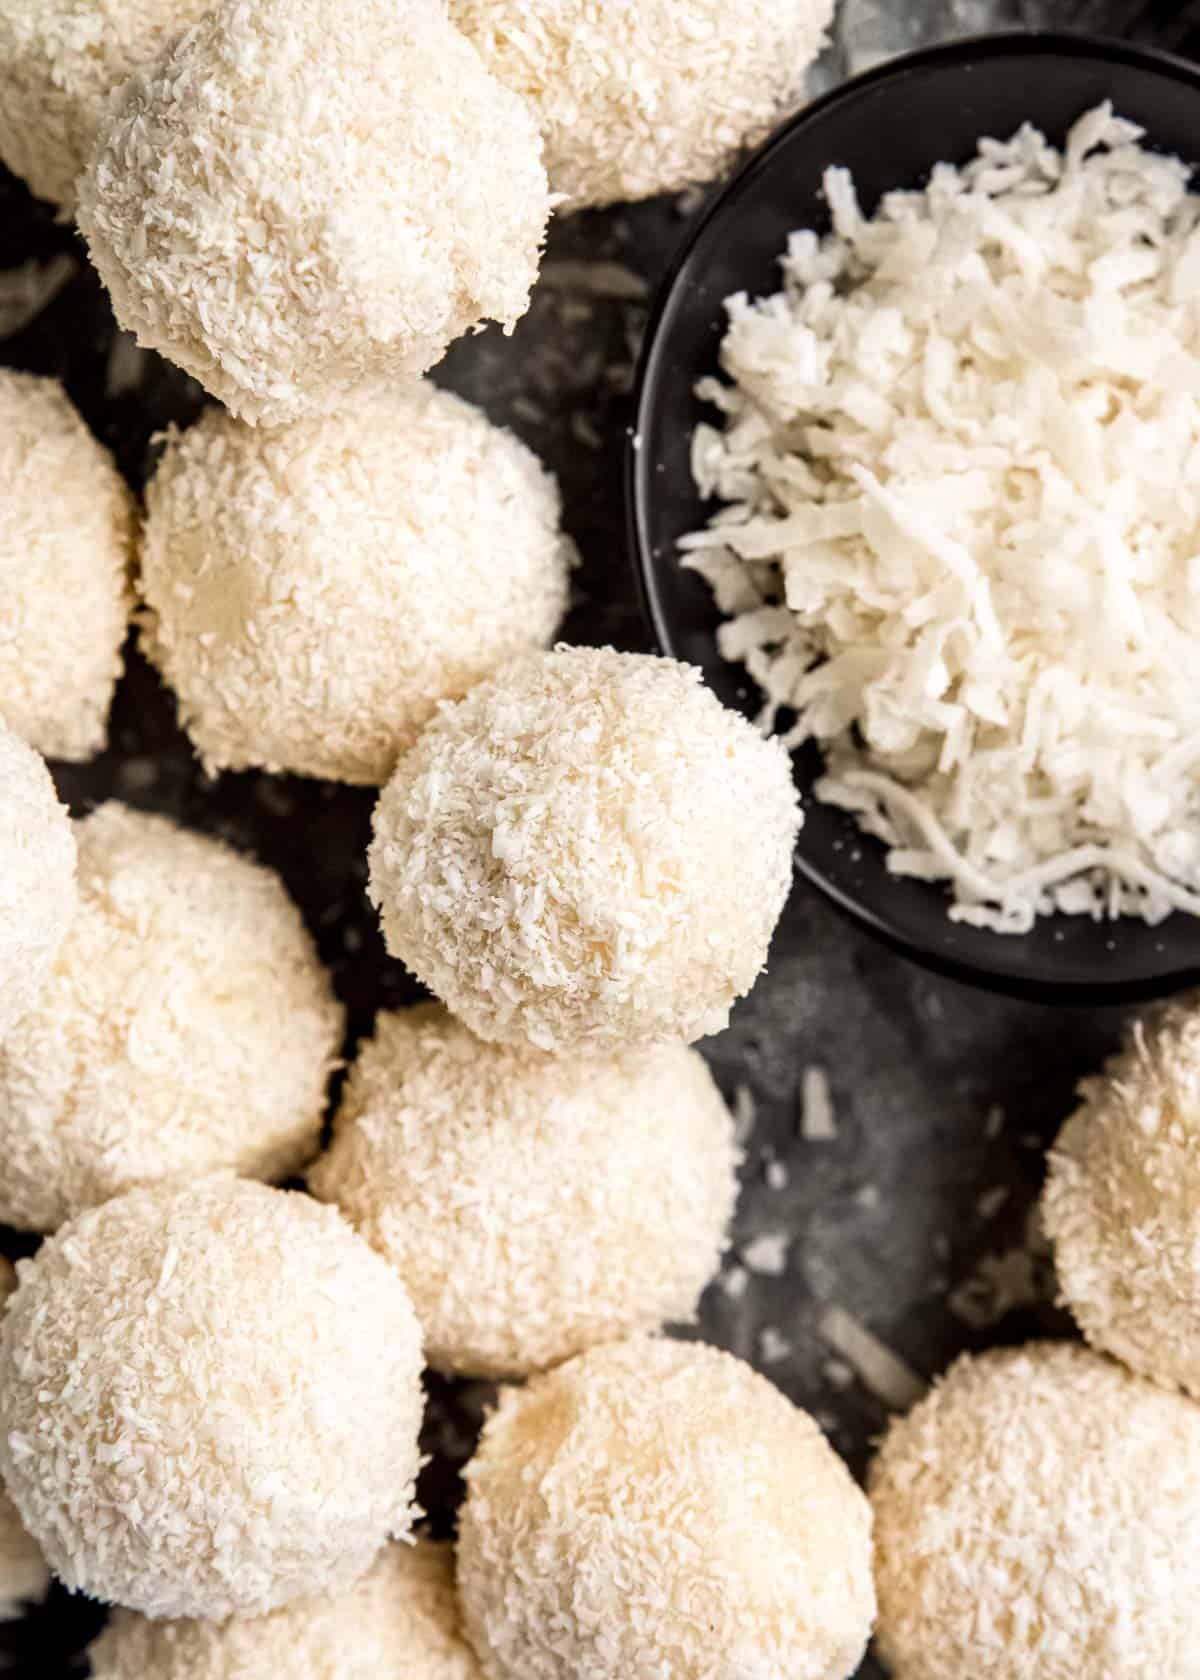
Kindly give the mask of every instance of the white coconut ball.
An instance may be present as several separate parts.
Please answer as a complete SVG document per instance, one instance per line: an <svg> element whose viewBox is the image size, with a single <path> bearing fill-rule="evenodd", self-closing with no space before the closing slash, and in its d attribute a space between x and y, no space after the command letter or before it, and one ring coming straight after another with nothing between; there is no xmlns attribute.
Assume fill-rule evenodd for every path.
<svg viewBox="0 0 1200 1680"><path fill-rule="evenodd" d="M893 1425L872 1472L880 1646L895 1680L1100 1680L1143 1680L1158 1674L1191 1680L1200 1674L1200 1408L1076 1344L1035 1344L1025 1349L963 1358L907 1418Z"/></svg>
<svg viewBox="0 0 1200 1680"><path fill-rule="evenodd" d="M458 1576L465 1623L489 1680L629 1680L633 1676L670 1675L675 1680L758 1675L800 1680L847 1680L862 1659L874 1612L870 1507L814 1422L742 1361L703 1345L638 1338L584 1354L524 1388L505 1392L467 1472L468 1496L461 1517Z"/></svg>
<svg viewBox="0 0 1200 1680"><path fill-rule="evenodd" d="M262 1618L235 1618L223 1623L199 1621L154 1622L128 1611L118 1611L90 1652L92 1680L480 1680L481 1670L460 1629L452 1548L422 1540L415 1545L390 1545L365 1577L341 1593L301 1600Z"/></svg>
<svg viewBox="0 0 1200 1680"><path fill-rule="evenodd" d="M317 1150L329 1078L340 1045L343 1016L306 928L276 875L213 839L182 831L169 821L109 803L78 825L79 903L55 964L33 1003L0 1043L0 1221L43 1232L130 1185L228 1167L263 1179L283 1178L299 1170Z"/></svg>
<svg viewBox="0 0 1200 1680"><path fill-rule="evenodd" d="M356 0L350 29L343 0L223 0L192 31L129 82L111 109L96 154L80 185L79 223L122 325L189 372L241 418L275 422L342 408L354 395L424 373L455 339L489 318L511 327L528 306L550 204L537 129L523 102L486 72L476 51L448 22L438 0Z"/></svg>
<svg viewBox="0 0 1200 1680"><path fill-rule="evenodd" d="M731 1004L755 983L790 885L798 811L787 754L702 686L699 671L673 661L603 649L564 648L519 659L439 714L400 764L377 804L369 882L389 949L481 1037L556 1052L621 1048L704 1036L725 1026Z"/></svg>
<svg viewBox="0 0 1200 1680"><path fill-rule="evenodd" d="M803 94L805 75L819 52L834 12L831 0L615 0L450 0L451 17L475 44L491 71L526 99L542 126L551 185L574 208L640 199L707 180L721 173L741 149L758 141Z"/></svg>
<svg viewBox="0 0 1200 1680"><path fill-rule="evenodd" d="M522 1376L635 1331L693 1319L700 1294L718 1267L738 1189L732 1119L700 1055L679 1045L616 1053L601 1063L482 1043L436 1004L382 1015L349 1077L330 1150L310 1172L310 1188L340 1211L401 1272L422 1325L429 1364L442 1371L473 1376Z"/></svg>
<svg viewBox="0 0 1200 1680"><path fill-rule="evenodd" d="M1101 1075L1082 1082L1079 1105L1065 1126L1052 1153L1042 1208L1043 1226L1053 1243L1062 1295L1090 1342L1145 1375L1200 1396L1200 997L1196 995L1156 1011L1132 1028L1120 1053L1109 1061Z"/></svg>
<svg viewBox="0 0 1200 1680"><path fill-rule="evenodd" d="M95 144L108 95L179 33L204 14L212 0L4 0L0 5L0 162L27 182L36 195L70 209L74 202L76 183Z"/></svg>
<svg viewBox="0 0 1200 1680"><path fill-rule="evenodd" d="M59 801L48 771L36 753L0 723L0 1038L11 1030L18 1018L30 1007L44 981L74 913L76 902L76 843L70 819Z"/></svg>
<svg viewBox="0 0 1200 1680"><path fill-rule="evenodd" d="M220 1175L190 1186L133 1190L70 1222L19 1269L20 1285L0 1327L0 1468L23 1521L66 1586L157 1618L262 1615L301 1596L344 1590L370 1567L387 1538L410 1531L422 1408L420 1335L399 1276L333 1211L302 1195Z"/></svg>
<svg viewBox="0 0 1200 1680"><path fill-rule="evenodd" d="M0 368L0 569L4 590L0 622L0 718L46 757L85 761L106 745L108 711L122 666L122 650L132 602L131 577L137 527L135 503L106 449L94 438L57 381Z"/></svg>
<svg viewBox="0 0 1200 1680"><path fill-rule="evenodd" d="M151 612L146 649L178 696L184 724L209 770L254 767L380 785L444 697L458 698L510 656L550 641L565 608L571 548L561 531L559 495L554 481L521 443L462 400L421 383L358 401L336 416L264 431L210 409L192 429L172 441L149 488L141 584Z"/></svg>
<svg viewBox="0 0 1200 1680"><path fill-rule="evenodd" d="M46 1596L50 1583L49 1571L40 1549L25 1529L11 1500L0 1487L0 1621L15 1620L20 1614L24 1605L39 1601ZM7 1259L0 1258L0 1314L2 1314L16 1286L16 1271Z"/></svg>

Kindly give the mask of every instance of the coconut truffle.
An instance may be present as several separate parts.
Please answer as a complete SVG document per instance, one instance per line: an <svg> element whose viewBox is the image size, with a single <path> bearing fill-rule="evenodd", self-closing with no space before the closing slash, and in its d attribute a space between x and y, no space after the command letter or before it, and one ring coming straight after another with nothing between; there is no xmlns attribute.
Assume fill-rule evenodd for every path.
<svg viewBox="0 0 1200 1680"><path fill-rule="evenodd" d="M1144 1680L1151 1675L1194 1676L1200 1649L1200 1408L1076 1344L1035 1344L1027 1349L963 1358L907 1418L893 1425L872 1472L880 1646L896 1680L1075 1680L1082 1674L1112 1680Z"/></svg>
<svg viewBox="0 0 1200 1680"><path fill-rule="evenodd" d="M108 712L122 665L122 649L131 607L130 577L136 533L135 505L110 456L88 430L57 381L0 368L0 571L5 583L0 620L0 718L46 757L85 761L106 745Z"/></svg>
<svg viewBox="0 0 1200 1680"><path fill-rule="evenodd" d="M565 608L571 548L561 531L556 484L525 446L462 400L421 381L411 388L359 400L338 416L270 430L252 428L215 409L170 445L149 490L142 581L150 612L146 649L178 695L184 724L209 770L253 766L379 786L444 697L457 698L511 656L550 641Z"/></svg>
<svg viewBox="0 0 1200 1680"><path fill-rule="evenodd" d="M475 49L450 25L436 0L357 0L349 29L343 0L222 0L208 16L130 82L111 107L96 153L80 184L79 223L122 325L192 374L237 415L275 423L343 407L354 395L426 372L454 339L490 318L510 328L527 309L550 205L537 128L522 101L487 73Z"/></svg>
<svg viewBox="0 0 1200 1680"><path fill-rule="evenodd" d="M0 1220L22 1228L52 1231L66 1218L136 1183L227 1168L265 1179L283 1178L301 1168L317 1150L329 1077L342 1035L342 1014L298 912L275 875L216 840L178 830L170 821L109 804L78 825L79 903L55 964L33 1003L0 1043Z"/></svg>
<svg viewBox="0 0 1200 1680"><path fill-rule="evenodd" d="M1200 1397L1200 1060L1200 995L1161 1008L1133 1026L1120 1053L1108 1062L1102 1074L1081 1084L1079 1105L1066 1124L1053 1151L1042 1207L1043 1226L1053 1243L1062 1295L1089 1340L1142 1374Z"/></svg>
<svg viewBox="0 0 1200 1680"><path fill-rule="evenodd" d="M343 1593L298 1601L264 1618L236 1618L221 1624L196 1620L160 1623L120 1610L90 1652L92 1680L307 1680L480 1680L480 1668L460 1630L452 1550L423 1540L414 1546L390 1546L364 1578Z"/></svg>
<svg viewBox="0 0 1200 1680"><path fill-rule="evenodd" d="M724 1027L732 1001L752 987L789 888L798 810L787 754L702 687L699 671L673 661L603 649L561 648L519 659L437 716L399 766L377 805L370 857L370 895L379 908L388 948L482 1038L556 1051L615 1049L702 1036Z"/></svg>
<svg viewBox="0 0 1200 1680"><path fill-rule="evenodd" d="M76 843L70 819L59 801L49 774L37 754L0 723L0 1035L6 1034L34 1001L58 950L76 906Z"/></svg>
<svg viewBox="0 0 1200 1680"><path fill-rule="evenodd" d="M73 1220L19 1268L20 1284L0 1327L0 1467L21 1518L66 1586L157 1618L262 1615L302 1596L345 1589L371 1566L386 1539L409 1531L422 1408L420 1336L400 1278L334 1212L299 1194L221 1175L192 1185L133 1190Z"/></svg>
<svg viewBox="0 0 1200 1680"><path fill-rule="evenodd" d="M489 1680L629 1680L630 1676L669 1675L675 1680L751 1675L847 1680L862 1659L874 1612L869 1505L813 1421L743 1362L709 1347L641 1337L587 1353L519 1390L505 1391L467 1471L468 1495L461 1519L458 1579L466 1626Z"/></svg>
<svg viewBox="0 0 1200 1680"><path fill-rule="evenodd" d="M0 1621L9 1621L18 1617L24 1604L41 1600L49 1588L49 1572L40 1550L24 1528L15 1507L4 1491L0 1488ZM0 1256L0 1315L16 1287L16 1276L12 1263Z"/></svg>
<svg viewBox="0 0 1200 1680"><path fill-rule="evenodd" d="M736 1196L737 1155L731 1118L701 1056L679 1045L617 1053L601 1062L482 1043L436 1004L381 1016L347 1083L331 1149L309 1174L314 1194L337 1205L355 1227L397 1267L415 1304L430 1364L443 1372L488 1377L524 1375L635 1331L693 1318L699 1295L718 1267Z"/></svg>
<svg viewBox="0 0 1200 1680"><path fill-rule="evenodd" d="M76 182L96 142L107 97L128 76L207 10L212 0L6 0L0 7L0 161L28 183L34 194L68 208L74 204Z"/></svg>
<svg viewBox="0 0 1200 1680"><path fill-rule="evenodd" d="M640 199L709 179L723 171L740 149L757 142L803 93L805 73L820 50L834 10L830 0L604 0L450 0L451 17L476 45L489 69L526 99L542 126L552 189L565 195L570 208Z"/></svg>

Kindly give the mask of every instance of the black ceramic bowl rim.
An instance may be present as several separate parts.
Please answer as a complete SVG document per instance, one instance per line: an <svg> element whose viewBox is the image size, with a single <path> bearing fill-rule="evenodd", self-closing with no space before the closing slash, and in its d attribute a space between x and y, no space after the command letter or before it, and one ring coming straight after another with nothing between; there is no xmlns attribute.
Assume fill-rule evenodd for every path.
<svg viewBox="0 0 1200 1680"><path fill-rule="evenodd" d="M945 888L886 875L882 844L862 835L851 818L818 805L811 795L814 757L797 774L807 815L794 858L799 872L845 913L892 948L932 970L984 988L1031 1000L1073 1005L1124 1003L1160 996L1200 982L1200 919L1177 913L1153 929L1134 917L1108 922L1058 915L1041 919L1030 935L1003 935L950 922ZM653 302L635 383L634 420L625 457L628 531L645 613L661 652L697 662L724 700L752 716L762 698L741 666L724 665L713 646L707 663L682 645L684 635L666 598L670 567L679 572L676 545L656 545L653 529L658 462L655 419L677 320L714 231L736 228L740 202L783 153L870 94L933 72L958 75L1016 56L1034 62L1054 55L1156 75L1189 90L1196 103L1194 156L1200 153L1200 68L1166 52L1092 35L1023 31L974 37L904 55L854 78L813 102L775 131L716 194L690 231ZM877 891L859 893L825 843L823 856L812 838L814 816L843 824L843 839L832 848L859 847ZM896 909L921 904L921 929ZM781 256L791 227L780 221L777 251ZM813 218L798 214L791 226L812 225ZM916 185L912 178L889 181L894 188ZM1058 957L1073 944L1077 948L1070 962ZM1039 123L1035 97L1027 119ZM1114 105L1121 114L1120 91L1114 90ZM720 617L710 604L713 627Z"/></svg>

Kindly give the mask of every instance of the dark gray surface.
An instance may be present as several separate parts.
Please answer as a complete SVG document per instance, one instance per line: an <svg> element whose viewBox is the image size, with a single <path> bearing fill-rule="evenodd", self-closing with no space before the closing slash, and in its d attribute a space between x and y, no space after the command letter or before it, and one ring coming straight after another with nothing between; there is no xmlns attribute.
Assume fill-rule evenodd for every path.
<svg viewBox="0 0 1200 1680"><path fill-rule="evenodd" d="M786 1232L790 1247L783 1276L751 1276L739 1301L717 1286L705 1302L701 1332L759 1364L792 1398L816 1412L859 1474L888 1415L882 1399L834 1354L820 1328L831 1303L874 1332L923 1379L962 1349L1067 1328L1049 1304L1047 1267L1027 1259L1027 1222L1042 1176L1044 1147L1069 1107L1073 1084L1112 1045L1120 1023L1115 1013L1069 1014L998 1000L922 974L854 930L809 891L797 888L776 939L770 968L727 1032L702 1047L744 1117L753 1111L735 1245ZM567 632L575 640L646 646L623 540L621 474L630 372L644 306L630 294L658 279L684 228L684 209L666 202L556 224L533 311L510 340L491 332L458 345L436 376L521 434L560 475L571 530L584 555ZM351 1014L352 1041L368 1027L374 1010L416 995L402 969L385 958L361 886L371 795L322 784L242 774L206 781L174 723L172 703L134 653L114 711L112 749L88 767L60 767L58 784L77 812L113 796L223 835L279 868L308 918ZM143 481L158 428L193 418L203 400L194 386L153 357L113 356L113 323L71 231L0 177L0 271L65 253L76 265L65 288L30 327L0 342L0 362L59 376L136 485ZM436 1455L424 1492L439 1529L452 1524L456 1466L466 1454L486 1397L479 1388L434 1384L428 1440ZM57 1596L42 1614L0 1635L0 1645L27 1680L63 1680L95 1617ZM825 1142L801 1136L804 1070L823 1069L833 1098L837 1134ZM1009 1295L1033 1297L997 1317L986 1262L998 1255ZM28 1252L32 1243L11 1237L9 1252Z"/></svg>

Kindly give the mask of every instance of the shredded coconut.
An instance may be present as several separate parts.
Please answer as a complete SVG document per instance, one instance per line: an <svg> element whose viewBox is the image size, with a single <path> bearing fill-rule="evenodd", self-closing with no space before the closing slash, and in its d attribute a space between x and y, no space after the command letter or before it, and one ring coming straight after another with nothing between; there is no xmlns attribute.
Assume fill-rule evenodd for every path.
<svg viewBox="0 0 1200 1680"><path fill-rule="evenodd" d="M553 1680L717 1680L717 1676L841 1680L858 1670L874 1610L867 1503L813 1420L746 1364L708 1346L639 1338L583 1355L520 1390L506 1390L466 1473L468 1494L461 1518L458 1579L467 1629L490 1679Z"/></svg>
<svg viewBox="0 0 1200 1680"><path fill-rule="evenodd" d="M784 261L785 290L762 301L732 298L721 360L731 383L705 380L700 391L725 414L724 431L701 425L692 452L699 488L729 504L683 545L729 619L719 634L724 657L743 663L768 696L763 723L824 746L828 770L816 790L886 842L894 873L951 884L954 917L1003 931L1024 931L1044 912L1162 918L1174 909L1200 912L1200 693L1192 679L1200 633L1200 199L1188 192L1189 168L1139 145L1141 131L1103 106L1080 119L1061 153L1029 126L1005 144L985 139L965 169L938 165L925 190L891 193L868 221L843 170L826 175L833 234L795 233Z"/></svg>
<svg viewBox="0 0 1200 1680"><path fill-rule="evenodd" d="M828 1077L824 1069L817 1066L806 1067L803 1075L801 1097L801 1135L808 1141L833 1141L837 1135L836 1117Z"/></svg>
<svg viewBox="0 0 1200 1680"><path fill-rule="evenodd" d="M892 1410L905 1411L925 1393L928 1385L869 1329L840 1307L830 1306L822 1314L818 1328L821 1338L852 1367L865 1388Z"/></svg>
<svg viewBox="0 0 1200 1680"><path fill-rule="evenodd" d="M0 271L0 340L15 336L35 321L77 273L80 264L66 253L59 253L43 264L31 258L19 268Z"/></svg>
<svg viewBox="0 0 1200 1680"><path fill-rule="evenodd" d="M791 1243L791 1235L787 1232L763 1232L740 1247L740 1255L745 1267L755 1275L772 1277L781 1276L786 1272L788 1254Z"/></svg>
<svg viewBox="0 0 1200 1680"><path fill-rule="evenodd" d="M381 1015L347 1082L330 1149L309 1173L314 1194L337 1205L353 1226L399 1270L422 1325L428 1362L437 1370L480 1377L519 1377L633 1332L694 1320L699 1296L718 1268L738 1191L732 1119L700 1054L678 1045L615 1053L599 1062L482 1043L436 1004Z"/></svg>
<svg viewBox="0 0 1200 1680"><path fill-rule="evenodd" d="M947 1295L947 1305L954 1315L976 1330L990 1328L1015 1309L1035 1305L1041 1298L1036 1260L1026 1248L1018 1247L982 1257L974 1271Z"/></svg>
<svg viewBox="0 0 1200 1680"><path fill-rule="evenodd" d="M1193 1680L1200 1674L1200 1406L1169 1394L1076 1344L1035 1344L1025 1349L960 1360L909 1417L893 1424L872 1472L881 1655L897 1680L1144 1680L1157 1675Z"/></svg>

